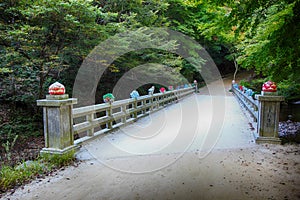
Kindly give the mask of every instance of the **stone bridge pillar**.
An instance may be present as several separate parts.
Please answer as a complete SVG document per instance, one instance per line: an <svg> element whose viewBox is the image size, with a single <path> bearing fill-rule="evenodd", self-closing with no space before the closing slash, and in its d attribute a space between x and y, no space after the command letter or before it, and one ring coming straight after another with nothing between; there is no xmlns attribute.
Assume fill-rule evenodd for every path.
<svg viewBox="0 0 300 200"><path fill-rule="evenodd" d="M279 120L280 108L280 101L284 101L284 97L280 96L266 95L256 95L257 100L258 99L259 103L258 107L259 111L258 122L258 137L256 140L257 143L269 143L280 144L281 142L278 135Z"/></svg>
<svg viewBox="0 0 300 200"><path fill-rule="evenodd" d="M75 149L74 142L73 120L72 113L73 105L77 103L77 99L73 98L68 98L67 93L62 95L47 95L45 99L37 100L37 106L43 106L44 135L45 139L45 148L41 149L41 153L62 154Z"/></svg>

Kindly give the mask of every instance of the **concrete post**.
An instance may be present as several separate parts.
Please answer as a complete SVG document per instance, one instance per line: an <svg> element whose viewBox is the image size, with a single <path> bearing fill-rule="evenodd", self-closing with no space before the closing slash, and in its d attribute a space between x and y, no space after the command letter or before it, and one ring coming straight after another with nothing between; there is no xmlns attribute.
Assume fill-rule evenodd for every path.
<svg viewBox="0 0 300 200"><path fill-rule="evenodd" d="M95 115L94 117L95 113L93 113L86 116L86 121L90 123L92 123L93 119L94 121ZM92 129L87 130L87 136L93 136L94 134L94 128L90 128Z"/></svg>
<svg viewBox="0 0 300 200"><path fill-rule="evenodd" d="M154 110L153 101L153 96L151 96L150 101L150 110L148 111L152 112Z"/></svg>
<svg viewBox="0 0 300 200"><path fill-rule="evenodd" d="M280 102L285 100L283 96L276 96L260 95L256 95L257 100L258 99L259 103L258 107L259 111L258 122L258 137L256 140L257 143L268 143L279 144L282 142L281 141L278 136L279 119L280 109Z"/></svg>
<svg viewBox="0 0 300 200"><path fill-rule="evenodd" d="M121 107L121 111L124 115L124 117L122 117L121 121L124 125L126 122L126 116L127 118L126 113L126 105L122 105Z"/></svg>
<svg viewBox="0 0 300 200"><path fill-rule="evenodd" d="M137 100L136 98L133 104L134 111L135 110L137 110ZM137 118L138 114L137 116L137 111L135 111L133 115L133 116L136 120ZM140 102L143 103L143 102L144 101Z"/></svg>
<svg viewBox="0 0 300 200"><path fill-rule="evenodd" d="M198 93L198 85L197 80L194 80L195 92L196 93Z"/></svg>
<svg viewBox="0 0 300 200"><path fill-rule="evenodd" d="M37 106L43 106L44 135L45 137L45 148L41 149L41 153L63 154L71 150L75 149L74 142L73 120L72 113L73 105L77 103L77 99L73 98L68 98L67 94L62 95L47 95L45 99L37 100Z"/></svg>
<svg viewBox="0 0 300 200"><path fill-rule="evenodd" d="M112 116L113 118L112 113L112 107L110 102L110 107L108 107L106 111L106 116L112 119L108 122L107 123L107 129L110 129L111 131L113 123Z"/></svg>

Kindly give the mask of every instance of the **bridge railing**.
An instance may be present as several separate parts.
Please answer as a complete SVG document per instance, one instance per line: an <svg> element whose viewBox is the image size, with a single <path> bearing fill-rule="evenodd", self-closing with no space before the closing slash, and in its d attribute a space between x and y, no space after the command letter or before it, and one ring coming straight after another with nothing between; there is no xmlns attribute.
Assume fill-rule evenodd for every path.
<svg viewBox="0 0 300 200"><path fill-rule="evenodd" d="M252 118L254 122L257 122L258 120L259 115L258 108L259 104L258 100L253 99L253 98L254 97L250 96L243 91L242 92L239 88L233 87L232 86L232 91L236 96L243 106L244 107L247 109Z"/></svg>
<svg viewBox="0 0 300 200"><path fill-rule="evenodd" d="M246 109L252 118L254 123L257 124L253 127L249 127L255 129L254 133L255 139L257 143L271 143L280 144L281 142L278 135L279 118L280 108L280 102L284 101L284 97L278 96L276 92L256 94L254 100L251 94L251 97L248 92L244 90L243 86L238 86L237 84L233 84L231 89L233 93L241 103Z"/></svg>
<svg viewBox="0 0 300 200"><path fill-rule="evenodd" d="M76 144L79 144L94 137L127 124L133 122L139 118L161 109L170 104L184 97L193 93L195 89L193 88L186 88L182 89L173 91L168 91L164 93L157 93L152 95L148 95L142 96L136 99L128 99L116 101L112 103L106 103L89 106L82 107L73 109L73 119L74 123L73 127L75 135L81 135L81 137L73 142Z"/></svg>
<svg viewBox="0 0 300 200"><path fill-rule="evenodd" d="M190 87L186 88L149 95L142 96L135 99L134 98L115 101L112 103L105 103L82 107L77 108L73 108L73 105L77 103L77 99L72 98L68 99L48 99L38 100L37 102L39 106L43 106L44 118L44 124L45 146L41 152L44 153L49 153L62 154L72 149L79 148L81 143L94 138L102 134L115 129L126 124L132 123L137 119L159 110L172 103L178 101L194 92L196 88ZM74 136L79 138L74 140Z"/></svg>

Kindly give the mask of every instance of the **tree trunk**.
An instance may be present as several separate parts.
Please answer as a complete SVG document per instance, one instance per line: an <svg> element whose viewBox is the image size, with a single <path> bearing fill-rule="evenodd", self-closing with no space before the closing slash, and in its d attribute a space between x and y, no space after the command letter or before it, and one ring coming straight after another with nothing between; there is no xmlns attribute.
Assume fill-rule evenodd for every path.
<svg viewBox="0 0 300 200"><path fill-rule="evenodd" d="M40 78L39 84L38 99L40 99L44 98L44 93L43 88L45 80L45 76L44 76L43 72L40 72L39 78Z"/></svg>

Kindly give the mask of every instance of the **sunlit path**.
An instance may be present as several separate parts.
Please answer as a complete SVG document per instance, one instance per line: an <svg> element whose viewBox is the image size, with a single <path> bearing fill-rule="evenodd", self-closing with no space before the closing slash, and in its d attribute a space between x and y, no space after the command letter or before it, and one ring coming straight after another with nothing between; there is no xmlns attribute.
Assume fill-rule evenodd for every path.
<svg viewBox="0 0 300 200"><path fill-rule="evenodd" d="M122 128L119 130L88 143L83 146L83 150L84 154L89 153L96 158L107 159L130 156L159 154L164 153L180 153L188 151L202 150L206 152L214 148L234 148L247 147L253 145L253 137L248 124L247 120L243 114L237 102L233 96L222 97L225 101L225 113L219 118L223 118L223 121L213 121L213 112L214 106L212 102L212 97L208 95L202 95L201 93L185 99L176 104L172 105L139 120L135 123ZM214 134L213 141L206 145L204 140L209 140L210 134ZM211 127L219 127L218 132L210 132ZM184 110L188 110L188 116L183 115ZM184 120L183 117L190 117L189 120ZM83 158L89 155L82 155Z"/></svg>

